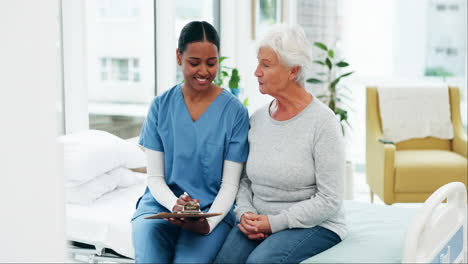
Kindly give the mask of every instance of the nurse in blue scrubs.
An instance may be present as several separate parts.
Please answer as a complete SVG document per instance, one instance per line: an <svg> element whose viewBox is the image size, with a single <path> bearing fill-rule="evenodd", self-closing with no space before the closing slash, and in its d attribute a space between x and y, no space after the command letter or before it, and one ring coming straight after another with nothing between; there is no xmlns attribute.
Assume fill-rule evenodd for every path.
<svg viewBox="0 0 468 264"><path fill-rule="evenodd" d="M181 32L176 53L177 63L182 67L184 82L173 87L153 100L141 132L139 144L144 147L147 158L148 186L144 194L137 202L136 211L132 220L132 235L136 263L207 263L213 261L235 221L232 207L238 189L241 171L248 155L248 147L247 138L249 126L249 118L246 108L230 92L217 86L213 82L218 71L219 49L220 43L218 35L213 26L206 22L194 21L186 25ZM188 219L143 219L147 216L162 212L181 211L185 203L192 200L198 201L202 212L223 213L220 216L193 221Z"/></svg>

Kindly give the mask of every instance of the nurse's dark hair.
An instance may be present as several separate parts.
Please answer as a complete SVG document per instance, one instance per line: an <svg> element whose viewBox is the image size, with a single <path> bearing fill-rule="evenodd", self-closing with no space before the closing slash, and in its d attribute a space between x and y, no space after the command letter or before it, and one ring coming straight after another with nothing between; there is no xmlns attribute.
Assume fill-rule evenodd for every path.
<svg viewBox="0 0 468 264"><path fill-rule="evenodd" d="M209 41L217 47L218 53L220 48L220 42L218 34L216 30L212 25L205 21L192 21L184 26L180 33L178 44L178 49L181 54L184 52L188 44L195 42Z"/></svg>

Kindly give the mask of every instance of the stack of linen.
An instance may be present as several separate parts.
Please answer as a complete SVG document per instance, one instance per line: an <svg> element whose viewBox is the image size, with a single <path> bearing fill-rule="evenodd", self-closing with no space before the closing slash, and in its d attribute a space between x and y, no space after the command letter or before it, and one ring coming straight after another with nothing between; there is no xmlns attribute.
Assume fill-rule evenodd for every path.
<svg viewBox="0 0 468 264"><path fill-rule="evenodd" d="M128 187L145 181L145 174L135 172L131 169L143 169L146 165L144 152L135 144L120 138L104 131L94 130L88 130L77 133L62 136L57 139L58 143L63 145L64 169L64 174L66 193L66 199L67 203L76 204L90 204L103 195L114 190L114 189Z"/></svg>

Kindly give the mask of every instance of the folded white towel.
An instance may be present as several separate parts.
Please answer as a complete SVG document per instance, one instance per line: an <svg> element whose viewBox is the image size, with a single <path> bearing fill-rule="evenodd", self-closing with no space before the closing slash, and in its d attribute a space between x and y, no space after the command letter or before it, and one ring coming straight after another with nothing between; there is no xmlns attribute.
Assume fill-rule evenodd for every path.
<svg viewBox="0 0 468 264"><path fill-rule="evenodd" d="M380 86L378 88L380 111L384 139L395 142L395 143L414 138L422 138L430 136L445 139L453 139L453 129L451 119L449 96L448 86Z"/></svg>

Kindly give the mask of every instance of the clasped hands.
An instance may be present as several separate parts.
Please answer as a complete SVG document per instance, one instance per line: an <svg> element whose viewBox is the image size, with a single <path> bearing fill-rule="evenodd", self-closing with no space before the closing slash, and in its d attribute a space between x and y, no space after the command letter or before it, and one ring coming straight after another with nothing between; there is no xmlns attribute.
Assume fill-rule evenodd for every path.
<svg viewBox="0 0 468 264"><path fill-rule="evenodd" d="M267 238L271 233L271 229L269 221L267 215L259 215L249 212L245 212L241 217L240 222L238 225L240 231L250 239L253 240L262 240Z"/></svg>
<svg viewBox="0 0 468 264"><path fill-rule="evenodd" d="M193 232L204 234L208 234L210 230L209 224L204 217L198 218L176 218L170 217L172 218L163 218L166 220L180 227L184 228ZM197 199L192 199L188 194L183 194L178 198L176 203L171 210L174 212L179 212L183 210L185 204L190 201L194 201L198 203L201 202Z"/></svg>

